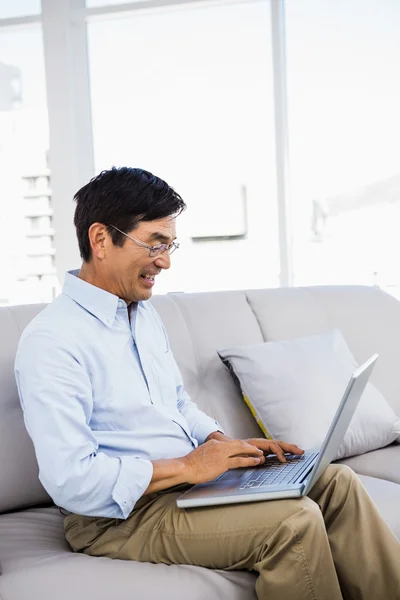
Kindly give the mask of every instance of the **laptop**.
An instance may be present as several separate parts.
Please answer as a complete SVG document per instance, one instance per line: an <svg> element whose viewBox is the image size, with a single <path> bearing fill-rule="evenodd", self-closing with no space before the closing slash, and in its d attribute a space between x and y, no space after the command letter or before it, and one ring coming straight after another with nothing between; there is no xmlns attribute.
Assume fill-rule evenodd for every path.
<svg viewBox="0 0 400 600"><path fill-rule="evenodd" d="M336 458L338 450L359 402L379 354L375 354L358 368L352 375L321 448L307 451L302 455L285 454L286 463L280 463L275 455L267 456L264 464L256 467L237 469L232 469L210 482L195 485L178 498L177 507L184 508L261 501L304 496L308 494L330 463Z"/></svg>

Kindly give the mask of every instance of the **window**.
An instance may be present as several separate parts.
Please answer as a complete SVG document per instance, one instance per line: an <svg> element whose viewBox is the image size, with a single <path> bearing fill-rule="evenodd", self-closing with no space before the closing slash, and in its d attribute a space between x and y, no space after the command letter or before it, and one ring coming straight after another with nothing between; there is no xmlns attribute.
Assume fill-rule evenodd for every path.
<svg viewBox="0 0 400 600"><path fill-rule="evenodd" d="M155 293L269 287L291 280L291 256L295 285L348 283L378 285L400 298L400 270L396 267L400 244L397 228L400 216L400 174L398 144L400 137L400 43L400 4L399 0L225 0L153 2L121 0L0 0L0 230L0 305L41 301L54 296L56 265L61 282L65 271L81 264L73 229L73 194L96 173L113 165L140 166L162 177L183 196L189 208L178 220L179 251L172 257L173 267L159 279ZM273 93L281 94L288 87L289 148L285 138L275 141ZM286 239L286 156L288 152L291 198L292 249ZM51 240L48 257L28 257L26 249L40 246L40 238ZM286 28L287 74L283 66L281 17ZM276 114L277 131L285 130L286 116L278 103ZM51 153L49 149L48 113L51 120ZM53 236L58 249L55 262Z"/></svg>
<svg viewBox="0 0 400 600"><path fill-rule="evenodd" d="M46 197L39 197L35 198L29 198L25 200L24 205L24 211L26 216L32 216L49 215L50 211L49 203L49 199Z"/></svg>
<svg viewBox="0 0 400 600"><path fill-rule="evenodd" d="M86 0L86 6L90 8L91 7L101 7L113 5L117 5L127 3L129 3L133 1L143 1L141 0Z"/></svg>
<svg viewBox="0 0 400 600"><path fill-rule="evenodd" d="M27 178L23 178L24 186L26 191L32 191L36 190L36 178L32 177L25 177Z"/></svg>
<svg viewBox="0 0 400 600"><path fill-rule="evenodd" d="M48 177L45 175L41 175L37 177L36 184L37 189L42 192L47 190L49 186L49 184Z"/></svg>
<svg viewBox="0 0 400 600"><path fill-rule="evenodd" d="M400 136L400 81L398 77L400 58L399 30L400 26L400 3L389 0L378 2L371 0L287 0L287 41L291 179L294 231L294 267L296 284L339 284L343 283L380 285L400 297L400 273L397 262L400 251L398 228L400 216L400 173L398 143Z"/></svg>
<svg viewBox="0 0 400 600"><path fill-rule="evenodd" d="M28 217L26 220L28 225L28 229L36 230L40 228L40 217Z"/></svg>
<svg viewBox="0 0 400 600"><path fill-rule="evenodd" d="M6 18L19 17L30 15L35 15L40 13L41 9L41 0L0 0L0 19Z"/></svg>
<svg viewBox="0 0 400 600"><path fill-rule="evenodd" d="M274 286L278 284L278 254L271 54L269 33L270 7L268 1L248 2L242 4L220 3L206 7L194 6L157 11L149 10L121 19L90 21L88 30L96 172L116 164L142 167L163 178L182 195L189 209L178 220L178 237L182 247L173 256L173 268L161 277L156 291L194 291Z"/></svg>
<svg viewBox="0 0 400 600"><path fill-rule="evenodd" d="M44 253L37 255L28 255L26 258L26 269L29 276L41 277L44 275L52 274L53 270L52 263L52 259L51 255L47 255Z"/></svg>
<svg viewBox="0 0 400 600"><path fill-rule="evenodd" d="M43 215L49 218L48 199L43 195L44 191L43 181L47 181L47 154L49 143L43 49L41 28L37 25L15 29L0 28L0 166L2 174L0 181L0 197L4 199L0 216L0 225L2 232L0 239L0 254L2 258L2 265L0 281L0 297L7 300L9 304L34 302L41 298L51 297L51 287L46 291L38 281L36 290L31 284L24 285L31 271L25 251L28 241L27 235L30 230L40 230ZM22 6L22 2L6 3L17 8ZM0 11L4 7L5 3L0 3Z"/></svg>
<svg viewBox="0 0 400 600"><path fill-rule="evenodd" d="M30 256L47 255L53 255L52 241L50 236L45 235L41 235L27 238L25 247L25 251L26 255Z"/></svg>

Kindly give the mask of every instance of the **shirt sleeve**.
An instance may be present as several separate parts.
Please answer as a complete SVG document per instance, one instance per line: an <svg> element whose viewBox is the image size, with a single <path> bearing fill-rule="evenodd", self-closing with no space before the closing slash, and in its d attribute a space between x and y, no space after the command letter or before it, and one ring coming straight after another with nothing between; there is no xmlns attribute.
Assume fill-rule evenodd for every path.
<svg viewBox="0 0 400 600"><path fill-rule="evenodd" d="M89 376L67 345L48 332L35 332L21 338L15 362L15 375L26 427L33 442L39 467L39 479L56 504L72 512L89 516L104 516L114 518L126 519L148 486L152 478L153 468L151 461L134 456L113 457L98 451L99 443L89 425L93 408L92 388Z"/></svg>

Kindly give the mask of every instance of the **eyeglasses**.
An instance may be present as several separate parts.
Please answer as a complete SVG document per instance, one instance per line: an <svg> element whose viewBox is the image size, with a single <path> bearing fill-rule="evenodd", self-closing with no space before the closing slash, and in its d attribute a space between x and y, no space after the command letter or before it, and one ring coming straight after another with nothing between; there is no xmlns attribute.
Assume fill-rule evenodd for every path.
<svg viewBox="0 0 400 600"><path fill-rule="evenodd" d="M150 246L136 239L125 233L113 225L108 226L112 228L125 236L133 241L137 244L149 250L149 256L154 257L158 256L162 254L167 250L170 256L175 250L179 248L179 243L173 242L169 245L165 244L161 244L153 246Z"/></svg>

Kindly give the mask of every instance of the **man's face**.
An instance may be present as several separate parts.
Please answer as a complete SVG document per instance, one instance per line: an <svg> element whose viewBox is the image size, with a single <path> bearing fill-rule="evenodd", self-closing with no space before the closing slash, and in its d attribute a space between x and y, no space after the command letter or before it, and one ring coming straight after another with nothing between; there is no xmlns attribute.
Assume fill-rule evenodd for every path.
<svg viewBox="0 0 400 600"><path fill-rule="evenodd" d="M108 281L107 289L124 300L128 303L146 300L150 298L156 277L162 270L170 268L170 257L167 250L159 256L149 257L149 249L143 247L126 237L123 247L113 246L110 238L108 246L107 257L103 264L104 268L103 273ZM150 246L158 245L163 243L169 245L176 239L176 226L174 217L169 217L141 223L133 230L126 233L133 238Z"/></svg>

